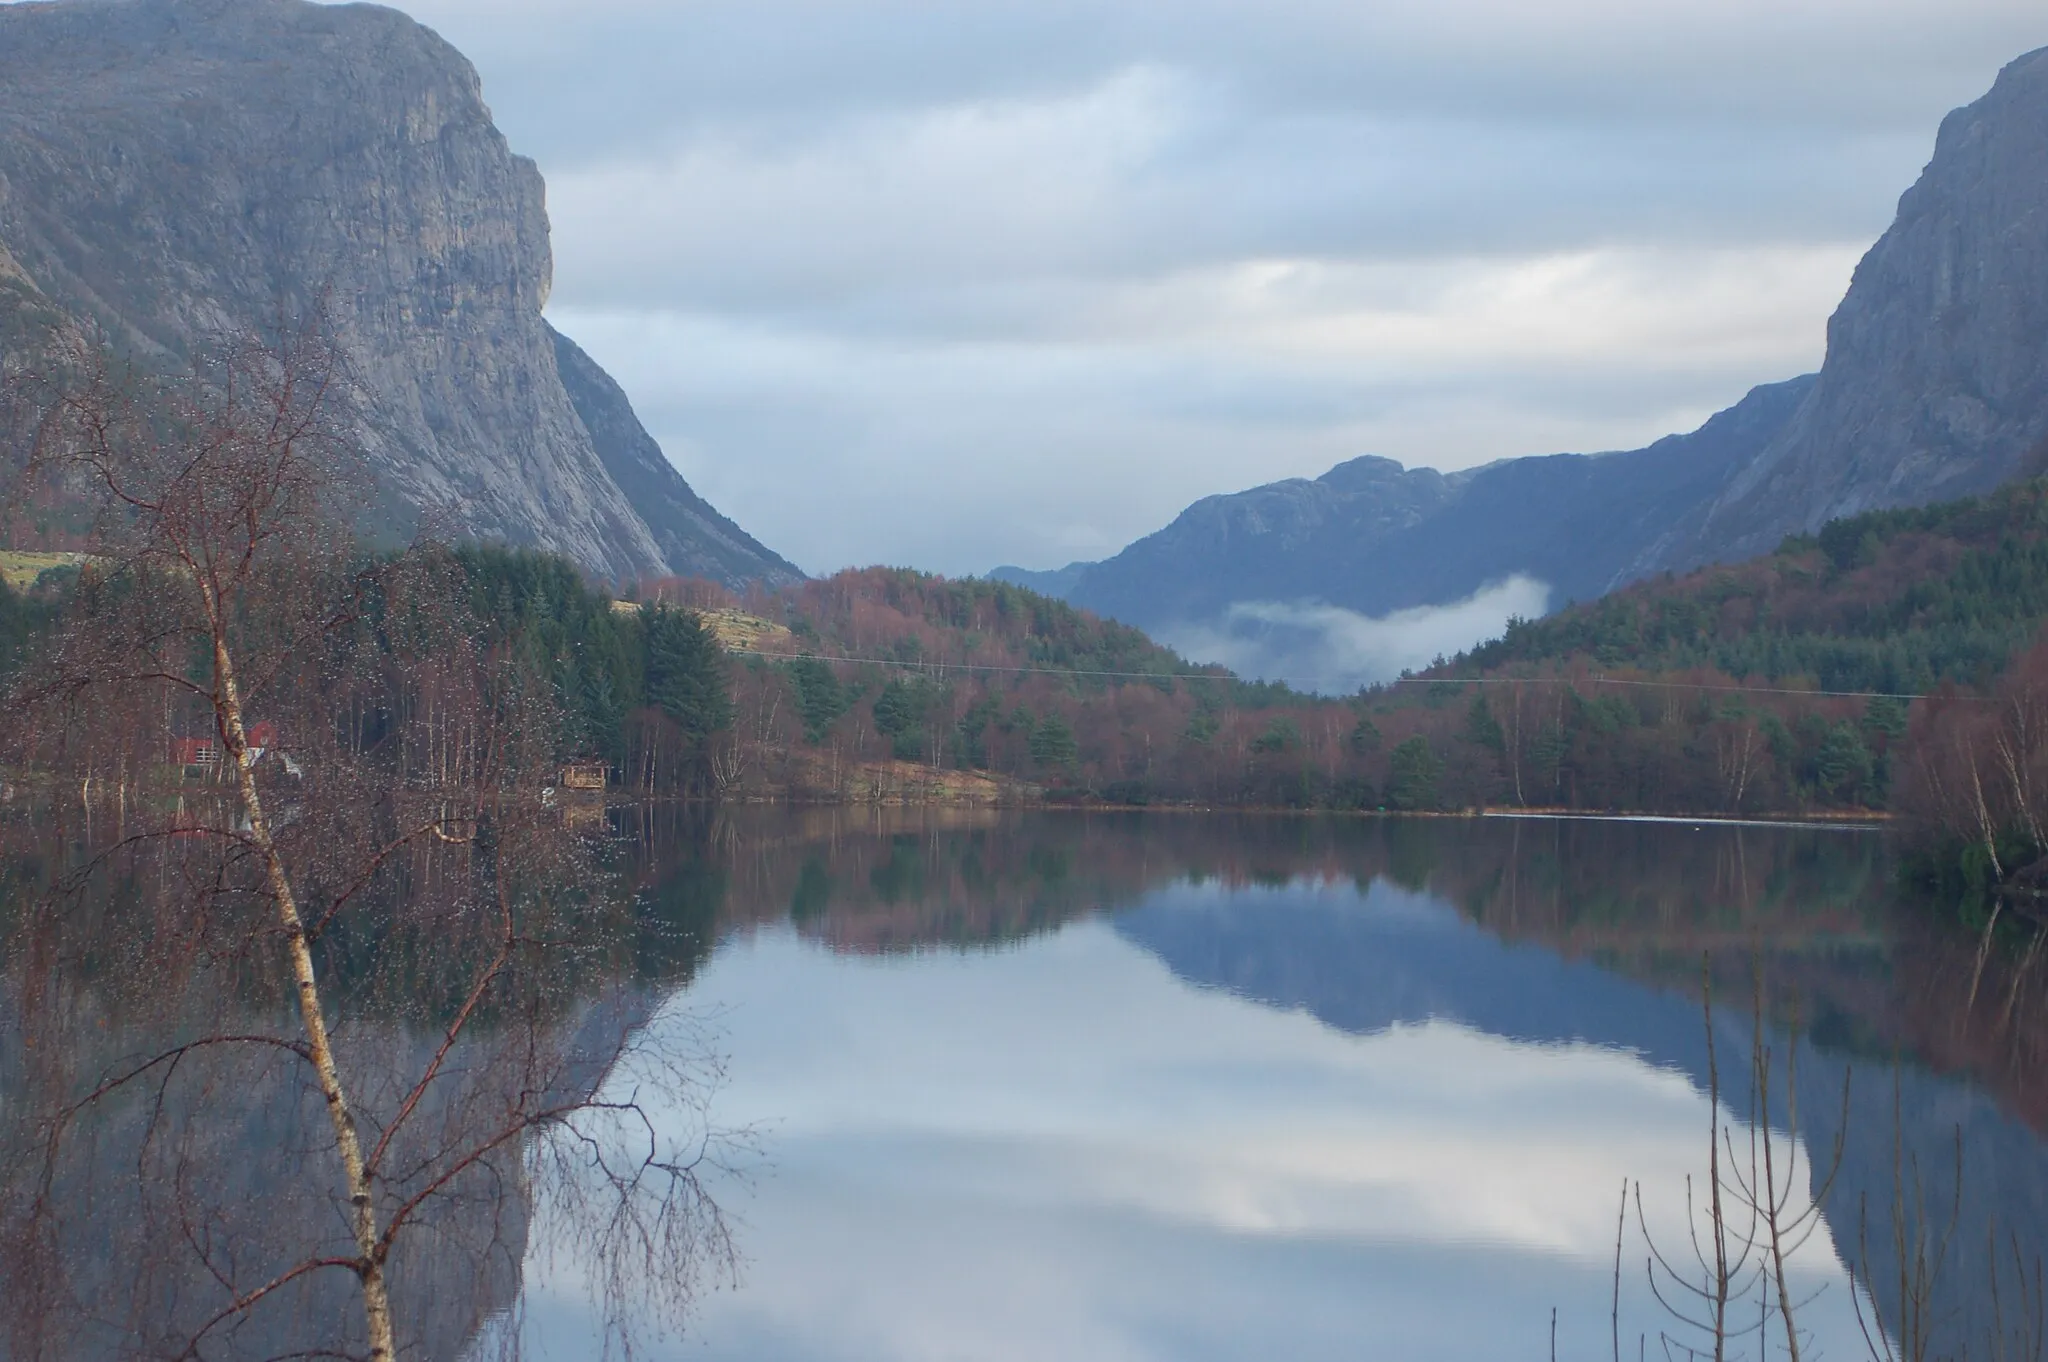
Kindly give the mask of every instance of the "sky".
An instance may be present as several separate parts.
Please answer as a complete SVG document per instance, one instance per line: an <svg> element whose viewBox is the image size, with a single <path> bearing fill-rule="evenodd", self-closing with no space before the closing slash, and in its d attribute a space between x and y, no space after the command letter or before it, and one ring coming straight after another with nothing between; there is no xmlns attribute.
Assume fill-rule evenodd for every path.
<svg viewBox="0 0 2048 1362"><path fill-rule="evenodd" d="M2005 61L2048 42L2048 13L2034 0L1231 0L417 0L406 6L474 60L498 124L547 177L557 273L549 316L618 377L673 461L712 503L809 572L880 561L956 574L1106 556L1203 496L1322 470L1367 452L1450 470L1517 454L1632 447L1697 424L1747 390L1818 366L1829 312L1929 153L1943 113L1982 94Z"/></svg>

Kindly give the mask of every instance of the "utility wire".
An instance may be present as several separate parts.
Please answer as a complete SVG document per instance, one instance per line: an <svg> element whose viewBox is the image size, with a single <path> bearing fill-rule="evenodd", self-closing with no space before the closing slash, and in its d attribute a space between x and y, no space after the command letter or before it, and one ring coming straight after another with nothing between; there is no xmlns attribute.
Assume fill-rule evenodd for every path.
<svg viewBox="0 0 2048 1362"><path fill-rule="evenodd" d="M1927 698L1927 693L1818 690L1722 683L1626 679L1596 675L1583 678L1442 677L1404 676L1363 689L1389 688L1402 685L1458 685L1503 686L1566 684L1857 699L1893 699L1909 701ZM882 657L860 657L812 653L784 653L744 647L727 647L727 653L785 661L806 660L853 665L875 665L927 672L965 671L1004 674L1035 674L1133 680L1199 680L1256 684L1228 672L1152 672L1092 670L1053 667L941 662ZM1260 679L1317 694L1328 678L1277 677ZM1992 697L1957 695L1957 699L1984 702Z"/></svg>

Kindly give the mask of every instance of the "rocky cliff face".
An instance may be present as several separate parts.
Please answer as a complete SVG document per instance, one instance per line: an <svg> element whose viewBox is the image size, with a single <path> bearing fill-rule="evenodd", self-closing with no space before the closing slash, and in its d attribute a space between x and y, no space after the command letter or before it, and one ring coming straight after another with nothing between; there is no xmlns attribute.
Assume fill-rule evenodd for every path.
<svg viewBox="0 0 2048 1362"><path fill-rule="evenodd" d="M1920 179L1901 199L1896 221L1863 260L1829 328L1827 359L1815 389L1796 417L1716 498L1700 529L1652 564L1661 567L1743 558L1773 548L1788 532L1814 530L1831 518L1881 507L1925 503L1986 490L2019 474L2039 471L2048 433L2048 48L2011 62L1985 97L1944 120L1932 159Z"/></svg>
<svg viewBox="0 0 2048 1362"><path fill-rule="evenodd" d="M430 510L450 515L464 531L563 552L605 577L710 571L726 582L795 580L801 574L706 508L648 439L614 384L582 359L574 398L543 312L552 270L542 179L531 161L513 154L491 120L474 70L449 44L396 11L361 5L328 7L295 0L66 0L0 7L0 247L37 295L139 355L175 364L220 335L324 308L357 382L361 438L398 515ZM0 308L19 295L0 264Z"/></svg>

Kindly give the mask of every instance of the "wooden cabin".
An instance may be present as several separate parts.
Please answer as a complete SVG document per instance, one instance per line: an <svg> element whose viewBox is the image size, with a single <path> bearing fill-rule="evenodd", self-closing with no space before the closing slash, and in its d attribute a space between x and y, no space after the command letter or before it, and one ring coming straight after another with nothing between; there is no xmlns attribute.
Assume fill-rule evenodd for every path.
<svg viewBox="0 0 2048 1362"><path fill-rule="evenodd" d="M609 770L607 764L601 761L586 760L571 762L563 768L559 783L563 789L574 791L604 791L609 785Z"/></svg>

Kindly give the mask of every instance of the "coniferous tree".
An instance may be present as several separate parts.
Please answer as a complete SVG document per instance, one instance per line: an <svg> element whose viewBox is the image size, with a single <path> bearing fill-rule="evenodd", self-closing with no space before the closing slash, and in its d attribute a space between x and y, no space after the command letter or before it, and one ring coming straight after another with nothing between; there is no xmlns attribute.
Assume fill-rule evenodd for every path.
<svg viewBox="0 0 2048 1362"><path fill-rule="evenodd" d="M701 751L713 736L731 726L733 715L730 681L723 652L714 636L696 613L659 606L644 615L647 699L674 723L693 747Z"/></svg>
<svg viewBox="0 0 2048 1362"><path fill-rule="evenodd" d="M858 699L859 687L840 682L827 663L813 658L803 658L789 663L788 674L796 689L797 708L802 718L807 741L814 745L822 743L828 730Z"/></svg>
<svg viewBox="0 0 2048 1362"><path fill-rule="evenodd" d="M1073 729L1061 716L1055 714L1048 716L1038 724L1029 739L1028 750L1040 769L1065 773L1077 764L1079 753Z"/></svg>
<svg viewBox="0 0 2048 1362"><path fill-rule="evenodd" d="M1387 792L1388 801L1392 807L1404 811L1426 810L1437 806L1437 787L1443 764L1433 751L1426 737L1417 734L1399 744L1391 755Z"/></svg>

